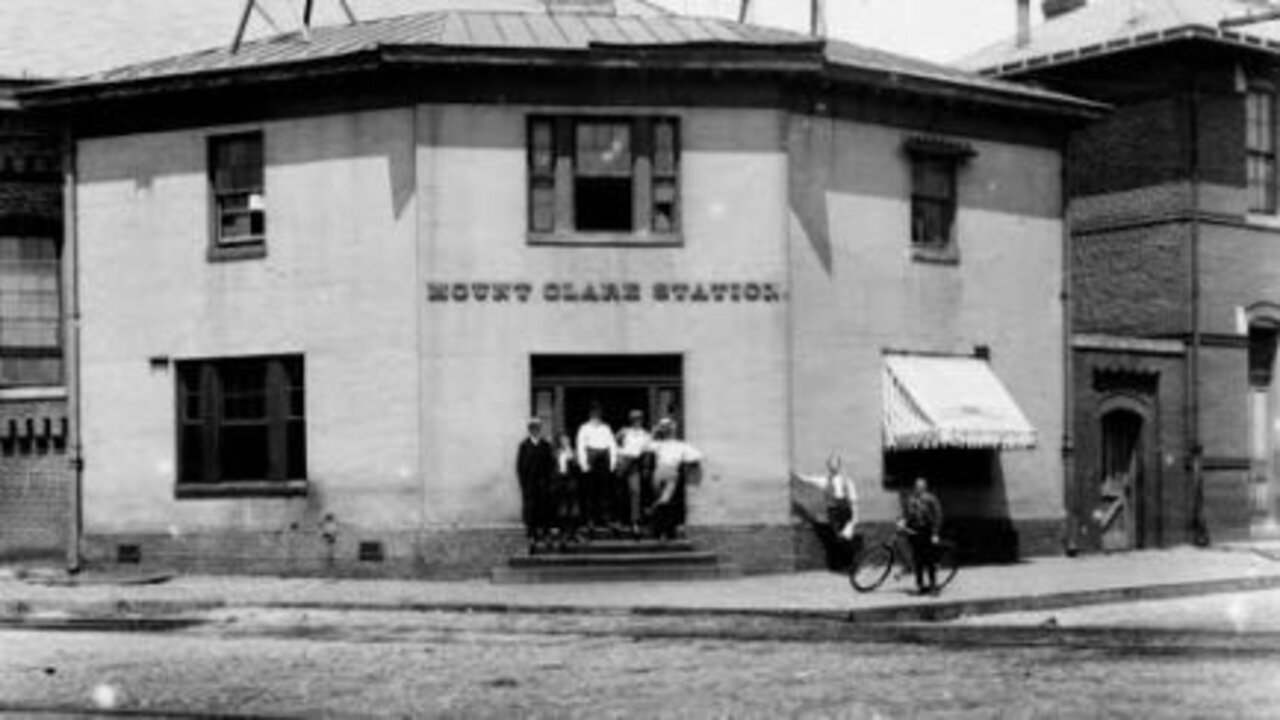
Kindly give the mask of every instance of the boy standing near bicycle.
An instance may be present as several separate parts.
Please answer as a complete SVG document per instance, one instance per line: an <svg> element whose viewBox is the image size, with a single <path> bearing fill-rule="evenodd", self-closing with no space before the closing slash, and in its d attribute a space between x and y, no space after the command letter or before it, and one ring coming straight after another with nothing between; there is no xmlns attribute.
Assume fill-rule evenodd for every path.
<svg viewBox="0 0 1280 720"><path fill-rule="evenodd" d="M943 516L941 503L929 489L927 479L916 478L913 491L906 500L903 522L909 535L916 583L920 594L937 594L937 553Z"/></svg>

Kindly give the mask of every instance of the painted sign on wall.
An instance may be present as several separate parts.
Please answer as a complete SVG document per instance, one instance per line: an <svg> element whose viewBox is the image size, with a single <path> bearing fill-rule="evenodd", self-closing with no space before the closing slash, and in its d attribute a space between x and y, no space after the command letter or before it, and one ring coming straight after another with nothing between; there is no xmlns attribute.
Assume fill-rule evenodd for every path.
<svg viewBox="0 0 1280 720"><path fill-rule="evenodd" d="M532 301L555 303L635 303L647 301L665 303L778 303L786 298L781 284L772 282L656 282L648 284L633 282L564 282L550 281L538 284L526 282L427 282L427 300L432 303L528 303Z"/></svg>

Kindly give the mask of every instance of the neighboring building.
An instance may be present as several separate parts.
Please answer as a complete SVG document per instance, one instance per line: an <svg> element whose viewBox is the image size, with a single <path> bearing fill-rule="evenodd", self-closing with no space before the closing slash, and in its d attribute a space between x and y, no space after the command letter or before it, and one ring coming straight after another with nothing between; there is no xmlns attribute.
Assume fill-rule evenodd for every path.
<svg viewBox="0 0 1280 720"><path fill-rule="evenodd" d="M1044 3L1049 20L1021 43L1014 39L976 54L964 64L992 75L1077 94L1114 105L1115 111L1076 135L1069 155L1075 428L1075 473L1068 489L1068 504L1083 547L1153 547L1274 533L1280 496L1280 379L1276 372L1277 331L1280 327L1280 219L1277 215L1276 92L1280 77L1280 22L1230 23L1273 6L1245 0L1164 0L1156 2L1058 0Z"/></svg>
<svg viewBox="0 0 1280 720"><path fill-rule="evenodd" d="M0 78L0 561L61 558L69 535L72 472L67 459L67 408L62 351L60 260L62 240L62 159L60 134L20 109L13 95L34 83Z"/></svg>
<svg viewBox="0 0 1280 720"><path fill-rule="evenodd" d="M615 427L629 408L675 418L708 459L701 484L690 492L689 536L752 571L788 569L814 562L810 530L792 514L805 503L787 479L839 451L862 491L864 517L887 524L899 514L897 490L917 472L934 476L953 528L971 550L1008 555L1061 549L1063 388L1061 149L1068 127L1096 114L1097 105L810 36L586 0L549 12L436 12L291 35L117 70L25 95L33 106L66 121L73 133L80 309L78 376L82 380L83 553L90 562L150 562L210 570L461 575L481 573L523 547L513 452L531 412L558 432L573 431L594 399Z"/></svg>

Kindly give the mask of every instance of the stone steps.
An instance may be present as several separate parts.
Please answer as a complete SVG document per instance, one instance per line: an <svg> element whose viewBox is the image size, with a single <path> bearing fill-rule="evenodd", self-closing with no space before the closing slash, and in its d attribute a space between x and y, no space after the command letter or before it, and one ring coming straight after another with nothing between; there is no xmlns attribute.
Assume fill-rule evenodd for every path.
<svg viewBox="0 0 1280 720"><path fill-rule="evenodd" d="M742 574L737 566L723 561L716 553L697 549L688 541L606 540L567 546L561 551L512 556L506 564L491 570L491 578L494 583L517 584L611 581L669 581L733 577Z"/></svg>

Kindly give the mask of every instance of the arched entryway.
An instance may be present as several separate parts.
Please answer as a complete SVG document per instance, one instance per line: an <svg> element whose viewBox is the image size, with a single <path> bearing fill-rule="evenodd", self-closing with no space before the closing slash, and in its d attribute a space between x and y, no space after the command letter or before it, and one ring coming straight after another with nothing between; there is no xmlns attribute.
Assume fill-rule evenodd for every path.
<svg viewBox="0 0 1280 720"><path fill-rule="evenodd" d="M1101 417L1100 495L1101 499L1100 519L1102 545L1105 550L1137 549L1146 546L1146 505L1145 420L1142 414L1125 406L1106 411Z"/></svg>

